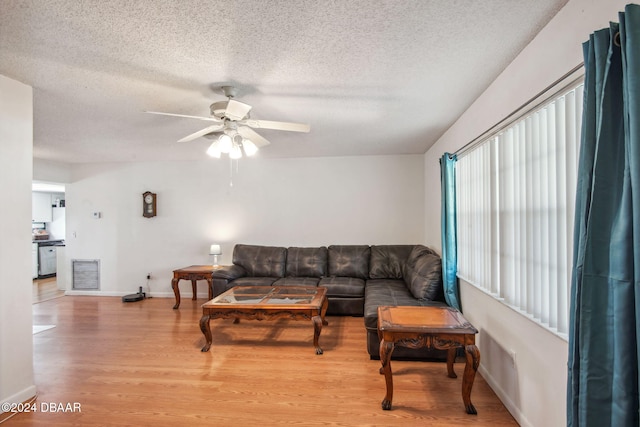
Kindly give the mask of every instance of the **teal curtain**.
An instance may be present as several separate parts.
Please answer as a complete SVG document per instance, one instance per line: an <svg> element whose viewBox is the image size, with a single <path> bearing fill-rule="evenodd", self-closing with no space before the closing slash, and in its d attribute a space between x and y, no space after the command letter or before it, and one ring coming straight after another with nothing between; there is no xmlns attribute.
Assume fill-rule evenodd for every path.
<svg viewBox="0 0 640 427"><path fill-rule="evenodd" d="M640 259L640 5L630 5L619 15L620 23L611 23L609 28L595 32L583 46L585 69L584 105L576 203L570 317L567 400L567 426L639 426L639 397Z"/></svg>
<svg viewBox="0 0 640 427"><path fill-rule="evenodd" d="M457 160L457 156L445 153L440 160L441 174L441 219L443 279L445 298L448 305L457 309L461 310L457 277L457 242L456 219L455 165Z"/></svg>

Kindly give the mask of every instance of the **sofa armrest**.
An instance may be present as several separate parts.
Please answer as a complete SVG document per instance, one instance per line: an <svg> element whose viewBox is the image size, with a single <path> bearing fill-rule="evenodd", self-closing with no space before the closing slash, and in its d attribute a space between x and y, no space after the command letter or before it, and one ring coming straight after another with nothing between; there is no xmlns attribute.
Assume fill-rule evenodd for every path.
<svg viewBox="0 0 640 427"><path fill-rule="evenodd" d="M403 277L408 289L417 300L444 301L444 296L442 274L442 261L439 255L427 247L420 245L416 245L409 256L403 268Z"/></svg>
<svg viewBox="0 0 640 427"><path fill-rule="evenodd" d="M247 274L246 270L242 267L236 264L229 266L225 266L221 268L214 270L212 275L214 279L224 279L228 281L234 280L238 278L246 276Z"/></svg>

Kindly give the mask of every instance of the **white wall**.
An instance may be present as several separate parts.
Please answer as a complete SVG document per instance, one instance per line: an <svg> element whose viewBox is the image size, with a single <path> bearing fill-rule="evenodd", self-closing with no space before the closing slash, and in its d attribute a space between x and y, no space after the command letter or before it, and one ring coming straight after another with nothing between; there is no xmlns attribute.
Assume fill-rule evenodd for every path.
<svg viewBox="0 0 640 427"><path fill-rule="evenodd" d="M202 161L73 165L71 183L66 186L66 255L70 269L70 259L99 259L101 264L101 294L121 295L133 292L146 283L146 274L152 272L151 291L154 296L173 296L170 285L173 270L195 264L211 264L212 259L208 254L209 245L214 242L222 245L221 265L230 263L235 243L287 246L314 246L336 244L403 244L420 243L424 234L424 173L422 155L287 159L242 159L230 187L230 160L204 157ZM148 190L157 193L158 217L142 218L142 193ZM190 283L181 281L181 289L190 296ZM70 274L62 272L61 277L68 277L67 289L71 289ZM94 219L93 212L100 212L102 218ZM203 285L199 290L204 297L206 291Z"/></svg>
<svg viewBox="0 0 640 427"><path fill-rule="evenodd" d="M462 306L465 316L480 332L477 340L481 353L481 372L521 425L530 426L557 426L565 424L565 411L567 342L541 328L463 281L461 285ZM608 21L618 21L617 12L623 10L627 1L571 0L425 155L425 178L427 183L439 183L439 157L445 152L454 152L494 125L561 76L582 62L582 44L593 31L608 26ZM440 187L435 185L425 185L425 241L427 245L440 248ZM515 364L509 355L515 352Z"/></svg>
<svg viewBox="0 0 640 427"><path fill-rule="evenodd" d="M33 397L37 392L34 384L33 361L31 263L31 193L33 138L33 113L32 88L0 75L0 182L4 183L3 194L7 202L0 210L0 233L2 240L0 247L0 402L18 403Z"/></svg>

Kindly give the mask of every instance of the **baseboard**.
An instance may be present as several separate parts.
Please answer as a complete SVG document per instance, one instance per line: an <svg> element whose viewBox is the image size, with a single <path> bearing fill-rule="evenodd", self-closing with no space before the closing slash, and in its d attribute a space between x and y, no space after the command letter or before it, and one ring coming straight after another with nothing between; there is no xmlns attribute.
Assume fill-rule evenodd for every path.
<svg viewBox="0 0 640 427"><path fill-rule="evenodd" d="M2 399L2 407L4 408L6 403L11 404L18 404L30 401L35 400L37 393L36 386L32 385L17 393L11 396ZM0 413L0 423L1 423L12 417L16 412L4 411L3 409Z"/></svg>
<svg viewBox="0 0 640 427"><path fill-rule="evenodd" d="M513 402L509 396L500 386L491 374L481 364L478 370L487 383L492 389L518 423L521 427L533 427L523 414L518 406Z"/></svg>
<svg viewBox="0 0 640 427"><path fill-rule="evenodd" d="M78 290L66 290L64 295L73 296L118 296L120 297L128 294L133 292L126 292L104 291Z"/></svg>
<svg viewBox="0 0 640 427"><path fill-rule="evenodd" d="M120 297L138 292L138 289L128 291L99 291L77 290L66 290L64 295L73 296L99 296ZM149 293L143 287L143 291L149 296L159 298L175 298L174 292L153 292ZM184 292L180 294L182 299L191 299L191 293L185 294ZM208 294L205 293L197 295L199 299L208 299Z"/></svg>

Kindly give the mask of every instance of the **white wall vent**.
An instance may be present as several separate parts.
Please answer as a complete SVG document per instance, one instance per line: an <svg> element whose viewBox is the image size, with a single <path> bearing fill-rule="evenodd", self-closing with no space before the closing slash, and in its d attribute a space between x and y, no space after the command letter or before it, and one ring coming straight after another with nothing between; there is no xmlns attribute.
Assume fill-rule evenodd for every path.
<svg viewBox="0 0 640 427"><path fill-rule="evenodd" d="M72 281L72 290L100 290L100 260L72 260L72 272L73 276Z"/></svg>

